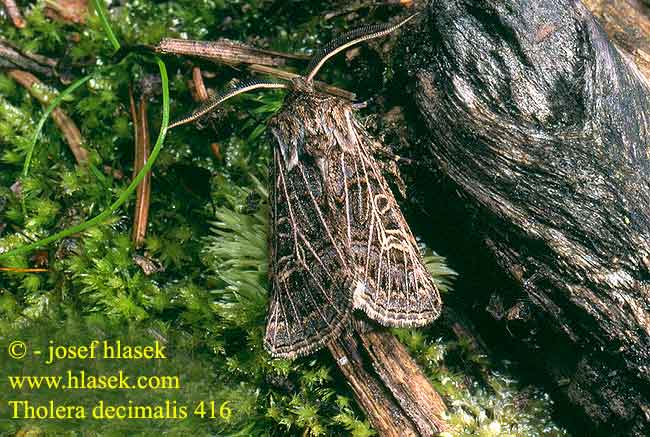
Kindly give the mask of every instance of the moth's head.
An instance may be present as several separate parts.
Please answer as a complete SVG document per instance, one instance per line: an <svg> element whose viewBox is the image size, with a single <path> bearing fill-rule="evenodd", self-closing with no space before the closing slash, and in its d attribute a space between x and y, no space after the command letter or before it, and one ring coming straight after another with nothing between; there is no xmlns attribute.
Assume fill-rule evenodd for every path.
<svg viewBox="0 0 650 437"><path fill-rule="evenodd" d="M312 80L309 80L305 77L301 76L297 76L291 80L290 85L290 90L295 92L302 93L311 93L315 92L314 84Z"/></svg>
<svg viewBox="0 0 650 437"><path fill-rule="evenodd" d="M306 124L310 122L312 117L317 117L322 118L318 115L323 111L328 111L332 100L343 100L334 97L330 94L326 94L316 89L313 81L303 76L297 76L291 80L287 87L289 91L285 97L284 102L280 111L274 115L271 120L279 118L296 117Z"/></svg>

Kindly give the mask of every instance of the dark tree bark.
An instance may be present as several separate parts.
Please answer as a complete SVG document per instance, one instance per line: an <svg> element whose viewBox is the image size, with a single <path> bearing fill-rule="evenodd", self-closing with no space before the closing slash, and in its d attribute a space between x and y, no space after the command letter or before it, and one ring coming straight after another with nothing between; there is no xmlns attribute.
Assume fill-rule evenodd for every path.
<svg viewBox="0 0 650 437"><path fill-rule="evenodd" d="M615 48L587 8L577 0L433 0L418 23L405 31L395 52L396 86L411 88L410 100L406 104L420 149L415 152L426 169L414 179L427 182L424 204L428 229L466 279L459 296L449 295L447 304L461 306L465 302L474 301L475 320L492 342L513 344L533 373L543 372L543 379L552 381L556 397L580 423L577 435L650 435L650 89L640 70ZM436 190L431 190L431 179L441 181Z"/></svg>

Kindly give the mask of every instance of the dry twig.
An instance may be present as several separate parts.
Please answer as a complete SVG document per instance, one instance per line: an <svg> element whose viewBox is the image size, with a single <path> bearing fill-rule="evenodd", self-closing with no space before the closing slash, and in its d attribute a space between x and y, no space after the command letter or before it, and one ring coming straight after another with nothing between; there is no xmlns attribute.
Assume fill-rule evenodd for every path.
<svg viewBox="0 0 650 437"><path fill-rule="evenodd" d="M195 92L196 96L194 96L195 100L201 102L206 101L209 97L203 79L201 69L197 66L195 66L192 71L193 81L193 88Z"/></svg>
<svg viewBox="0 0 650 437"><path fill-rule="evenodd" d="M186 55L200 57L211 61L230 65L247 64L258 64L272 66L280 66L284 65L287 59L307 59L309 56L284 53L265 49L261 49L239 42L222 38L216 41L204 41L164 38L154 49L156 52L164 54Z"/></svg>
<svg viewBox="0 0 650 437"><path fill-rule="evenodd" d="M45 12L48 17L65 22L81 24L86 22L88 11L88 0L46 0L45 5Z"/></svg>
<svg viewBox="0 0 650 437"><path fill-rule="evenodd" d="M15 69L24 70L33 73L48 77L55 77L55 68L58 61L40 55L21 52L17 47L5 40L0 40L0 68Z"/></svg>
<svg viewBox="0 0 650 437"><path fill-rule="evenodd" d="M9 16L13 23L15 27L20 29L26 27L26 22L16 4L15 0L3 0L3 3L8 16Z"/></svg>
<svg viewBox="0 0 650 437"><path fill-rule="evenodd" d="M137 106L134 99L132 90L130 87L129 92L131 114L134 126L135 146L134 171L134 177L143 168L146 163L150 153L150 140L148 126L146 95L144 92L140 97ZM136 200L132 238L135 247L138 248L143 245L147 230L151 188L151 175L149 171L136 189Z"/></svg>

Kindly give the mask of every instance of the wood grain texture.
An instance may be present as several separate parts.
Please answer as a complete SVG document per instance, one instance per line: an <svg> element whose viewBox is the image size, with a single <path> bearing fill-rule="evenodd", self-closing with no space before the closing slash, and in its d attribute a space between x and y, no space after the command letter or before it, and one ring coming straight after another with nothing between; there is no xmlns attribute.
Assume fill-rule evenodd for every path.
<svg viewBox="0 0 650 437"><path fill-rule="evenodd" d="M412 153L425 163L416 178L422 182L427 221L463 275L477 277L456 300L470 302L477 326L494 333L493 343L509 342L526 365L549 384L578 435L650 435L650 109L650 88L641 71L612 44L590 12L577 0L542 0L530 3L514 0L440 1L431 1L415 32L404 32L395 56L398 90L411 87L410 119L421 147ZM430 180L443 181L432 191Z"/></svg>
<svg viewBox="0 0 650 437"><path fill-rule="evenodd" d="M638 0L583 0L583 2L592 12L615 45L634 62L650 83L650 8L648 4Z"/></svg>
<svg viewBox="0 0 650 437"><path fill-rule="evenodd" d="M330 351L347 382L353 391L355 398L363 410L374 429L383 437L416 437L420 436L414 424L386 389L379 378L367 369L367 364L362 357L362 348L357 339L351 335L344 335L328 345Z"/></svg>
<svg viewBox="0 0 650 437"><path fill-rule="evenodd" d="M371 359L372 365L384 384L389 388L390 392L402 408L409 416L415 424L420 434L424 436L434 435L447 429L447 425L442 419L446 411L446 407L440 395L434 390L429 381L403 345L399 342L395 336L385 331L376 330L359 333L360 340Z"/></svg>

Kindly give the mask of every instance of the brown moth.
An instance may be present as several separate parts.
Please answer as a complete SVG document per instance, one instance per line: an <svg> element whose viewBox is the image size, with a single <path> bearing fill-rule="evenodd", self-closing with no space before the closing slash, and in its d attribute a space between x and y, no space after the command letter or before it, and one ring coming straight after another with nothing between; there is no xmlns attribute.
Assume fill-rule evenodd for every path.
<svg viewBox="0 0 650 437"><path fill-rule="evenodd" d="M263 80L251 80L213 97L189 116L175 123L171 127L191 122L211 111L228 98L247 91L263 88L285 88L289 91L282 108L268 123L269 138L273 145L270 245L270 282L272 287L268 312L264 345L273 356L290 358L310 353L333 341L352 320L354 310L360 310L381 325L395 327L413 327L428 324L439 316L441 303L440 294L422 261L417 244L384 177L384 165L374 157L386 151L384 147L372 138L354 114L353 106L345 99L315 91L313 77L329 58L353 45L369 39L383 36L399 28L415 16L411 16L395 25L377 25L354 30L334 40L317 53L308 67L308 74L286 83Z"/></svg>

